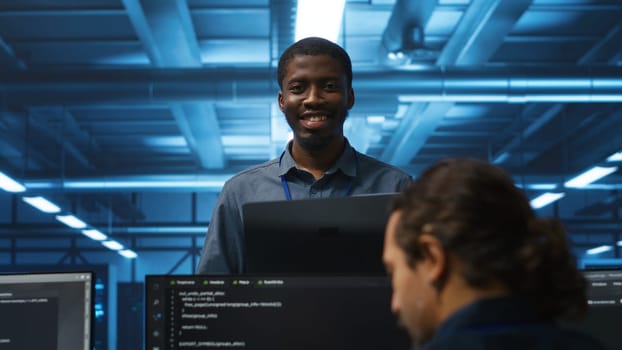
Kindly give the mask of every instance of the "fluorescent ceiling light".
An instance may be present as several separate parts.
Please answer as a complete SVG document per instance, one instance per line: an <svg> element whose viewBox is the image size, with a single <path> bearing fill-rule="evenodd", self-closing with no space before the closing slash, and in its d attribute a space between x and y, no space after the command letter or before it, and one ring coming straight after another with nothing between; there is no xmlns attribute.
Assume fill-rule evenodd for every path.
<svg viewBox="0 0 622 350"><path fill-rule="evenodd" d="M564 186L570 188L582 188L618 170L618 167L602 167L596 166L579 175L564 183Z"/></svg>
<svg viewBox="0 0 622 350"><path fill-rule="evenodd" d="M239 136L230 135L228 136L222 136L221 138L223 146L227 147L242 146L253 146L251 147L265 146L270 144L271 140L269 136L251 136L247 135Z"/></svg>
<svg viewBox="0 0 622 350"><path fill-rule="evenodd" d="M336 42L340 32L345 4L345 0L299 0L296 14L295 41L312 36L321 37L331 41Z"/></svg>
<svg viewBox="0 0 622 350"><path fill-rule="evenodd" d="M87 227L87 224L76 217L72 215L57 215L56 218L59 221L72 228L78 229L82 229Z"/></svg>
<svg viewBox="0 0 622 350"><path fill-rule="evenodd" d="M145 188L184 188L188 187L192 188L197 187L203 188L216 187L221 188L225 185L223 181L173 181L169 182L153 181L121 181L69 181L64 184L65 188L76 189L94 188L105 189Z"/></svg>
<svg viewBox="0 0 622 350"><path fill-rule="evenodd" d="M386 119L385 116L381 115L369 115L371 116L367 116L367 123L370 124L382 124L384 123Z"/></svg>
<svg viewBox="0 0 622 350"><path fill-rule="evenodd" d="M586 252L586 254L590 255L594 255L598 254L612 250L612 247L609 245L603 245L601 246L590 249L589 248Z"/></svg>
<svg viewBox="0 0 622 350"><path fill-rule="evenodd" d="M148 137L143 139L143 143L148 146L155 147L187 147L188 145L186 139L182 136L154 136Z"/></svg>
<svg viewBox="0 0 622 350"><path fill-rule="evenodd" d="M41 196L34 197L23 197L22 200L27 203L39 210L45 213L49 213L51 214L60 212L62 209L52 202Z"/></svg>
<svg viewBox="0 0 622 350"><path fill-rule="evenodd" d="M546 192L535 198L530 201L531 206L535 209L539 209L548 205L556 201L565 196L565 193L561 192L563 193Z"/></svg>
<svg viewBox="0 0 622 350"><path fill-rule="evenodd" d="M132 259L137 257L137 255L134 251L127 249L123 250L120 250L118 253L126 258Z"/></svg>
<svg viewBox="0 0 622 350"><path fill-rule="evenodd" d="M390 60L400 60L404 58L404 53L400 51L396 52L388 52L387 54L387 58Z"/></svg>
<svg viewBox="0 0 622 350"><path fill-rule="evenodd" d="M429 64L420 64L404 62L404 63L396 67L397 70L404 71L424 71L429 70L434 67L435 66L433 66Z"/></svg>
<svg viewBox="0 0 622 350"><path fill-rule="evenodd" d="M606 159L608 163L609 162L618 162L622 161L622 150L611 155Z"/></svg>
<svg viewBox="0 0 622 350"><path fill-rule="evenodd" d="M527 188L533 190L539 190L548 191L553 190L557 188L557 184L537 183L532 183L534 184L530 184L526 185Z"/></svg>
<svg viewBox="0 0 622 350"><path fill-rule="evenodd" d="M124 248L123 245L116 241L112 240L107 240L109 241L103 241L102 244L103 245L109 249L114 250L121 250Z"/></svg>
<svg viewBox="0 0 622 350"><path fill-rule="evenodd" d="M186 234L191 233L207 233L207 226L181 226L159 227L155 228L149 227L140 227L134 226L127 228L127 233L138 233L142 234L147 233L182 233Z"/></svg>
<svg viewBox="0 0 622 350"><path fill-rule="evenodd" d="M82 230L82 233L86 236L94 240L98 241L102 241L107 239L107 236L103 233L98 230L94 229L90 229L86 230Z"/></svg>
<svg viewBox="0 0 622 350"><path fill-rule="evenodd" d="M0 188L8 192L17 193L26 191L26 187L14 180L13 179L2 172L0 172Z"/></svg>

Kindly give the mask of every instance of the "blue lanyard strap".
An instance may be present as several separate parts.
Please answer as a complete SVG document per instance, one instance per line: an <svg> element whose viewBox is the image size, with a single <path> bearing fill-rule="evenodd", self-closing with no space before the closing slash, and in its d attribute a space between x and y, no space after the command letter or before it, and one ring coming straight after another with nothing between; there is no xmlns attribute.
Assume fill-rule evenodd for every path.
<svg viewBox="0 0 622 350"><path fill-rule="evenodd" d="M285 175L281 175L280 177L286 200L291 201L292 199L291 193L286 178L285 180ZM344 193L344 197L346 197L350 196L352 189L353 181L353 177L350 177L349 180L347 187ZM354 157L355 161L357 169L358 169L358 157L355 150ZM284 154L284 152L279 160L279 166L280 168L282 158Z"/></svg>

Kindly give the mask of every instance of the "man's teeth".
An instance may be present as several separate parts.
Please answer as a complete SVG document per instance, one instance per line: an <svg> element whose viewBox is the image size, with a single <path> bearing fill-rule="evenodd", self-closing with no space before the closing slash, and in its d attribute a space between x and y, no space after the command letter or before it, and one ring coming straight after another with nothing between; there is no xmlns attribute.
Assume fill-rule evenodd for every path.
<svg viewBox="0 0 622 350"><path fill-rule="evenodd" d="M306 120L314 122L323 121L327 119L327 117L325 116L310 116L305 118Z"/></svg>

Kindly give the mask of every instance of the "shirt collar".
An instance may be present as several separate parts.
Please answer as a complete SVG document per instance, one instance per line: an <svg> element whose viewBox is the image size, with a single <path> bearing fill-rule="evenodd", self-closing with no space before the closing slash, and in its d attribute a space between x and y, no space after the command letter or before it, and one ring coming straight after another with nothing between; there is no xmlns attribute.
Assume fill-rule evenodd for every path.
<svg viewBox="0 0 622 350"><path fill-rule="evenodd" d="M348 140L345 138L345 148L335 165L326 171L327 174L335 173L336 171L341 170L346 175L350 177L355 177L357 174L357 157L356 150L350 145ZM282 176L288 173L293 168L298 168L296 163L291 154L291 146L293 141L290 141L287 145L283 153L280 158L279 165L279 171L278 175Z"/></svg>

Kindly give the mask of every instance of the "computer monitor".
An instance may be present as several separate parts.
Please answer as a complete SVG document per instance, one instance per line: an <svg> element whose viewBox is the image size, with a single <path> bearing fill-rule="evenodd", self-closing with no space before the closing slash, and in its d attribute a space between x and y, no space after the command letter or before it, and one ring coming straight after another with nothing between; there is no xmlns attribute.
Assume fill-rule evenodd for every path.
<svg viewBox="0 0 622 350"><path fill-rule="evenodd" d="M13 350L31 349L44 350L92 350L92 335L93 321L92 312L93 289L94 272L67 272L49 273L38 273L0 274L0 349Z"/></svg>
<svg viewBox="0 0 622 350"><path fill-rule="evenodd" d="M243 205L243 219L245 235L245 273L308 273L383 274L382 253L385 227L390 213L390 206L397 194L389 193L346 197L285 201L256 202Z"/></svg>
<svg viewBox="0 0 622 350"><path fill-rule="evenodd" d="M355 349L359 350L398 349L407 349L409 345L407 333L398 327L396 319L390 312L391 287L387 278L382 276L284 275L264 275L213 276L203 275L146 275L146 350L156 350L229 348L233 349L262 350L268 349L327 350Z"/></svg>
<svg viewBox="0 0 622 350"><path fill-rule="evenodd" d="M582 271L588 283L587 289L588 301L588 310L587 317L579 321L566 322L562 325L591 334L603 342L608 349L620 349L621 344L622 318L622 268L596 268Z"/></svg>

